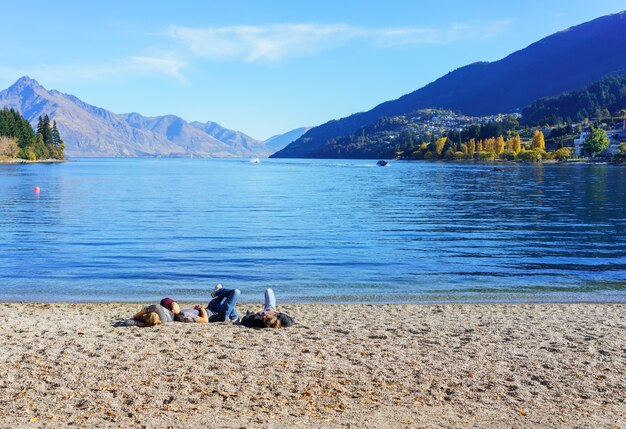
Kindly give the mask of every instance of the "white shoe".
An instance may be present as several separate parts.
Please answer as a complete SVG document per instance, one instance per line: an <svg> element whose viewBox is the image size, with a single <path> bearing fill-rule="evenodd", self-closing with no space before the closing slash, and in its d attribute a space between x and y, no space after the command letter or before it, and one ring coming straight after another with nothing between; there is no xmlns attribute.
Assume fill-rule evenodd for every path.
<svg viewBox="0 0 626 429"><path fill-rule="evenodd" d="M217 296L217 292L222 288L222 285L218 283L215 287L213 292L211 293L211 297L215 298Z"/></svg>

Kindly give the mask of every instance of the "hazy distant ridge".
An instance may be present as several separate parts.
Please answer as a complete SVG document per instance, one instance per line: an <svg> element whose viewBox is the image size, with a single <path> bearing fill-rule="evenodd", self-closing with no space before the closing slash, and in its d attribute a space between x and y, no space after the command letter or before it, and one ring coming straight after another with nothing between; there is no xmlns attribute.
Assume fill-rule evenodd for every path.
<svg viewBox="0 0 626 429"><path fill-rule="evenodd" d="M264 144L270 149L277 151L282 149L286 146L292 142L296 140L309 130L312 127L302 127L290 131L283 134L276 135L271 137L264 141Z"/></svg>

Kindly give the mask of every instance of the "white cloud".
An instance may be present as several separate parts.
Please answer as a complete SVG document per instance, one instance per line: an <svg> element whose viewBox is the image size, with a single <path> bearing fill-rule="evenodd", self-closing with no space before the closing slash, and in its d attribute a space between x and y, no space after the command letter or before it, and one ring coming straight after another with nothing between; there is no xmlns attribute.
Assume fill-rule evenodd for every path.
<svg viewBox="0 0 626 429"><path fill-rule="evenodd" d="M484 23L462 24L454 24L446 28L392 28L373 30L368 34L379 47L389 47L407 45L442 44L448 44L463 40L481 40L496 37L504 31L511 24L511 20L501 20Z"/></svg>
<svg viewBox="0 0 626 429"><path fill-rule="evenodd" d="M159 55L136 55L105 63L94 64L84 63L42 64L22 69L0 66L0 74L10 76L30 75L40 77L49 83L84 82L95 82L128 77L143 76L172 78L181 83L185 82L184 69L197 58L216 60L239 60L249 62L274 62L312 55L353 42L367 43L379 49L388 49L403 46L446 44L496 37L510 25L510 20L453 24L446 27L387 27L371 28L348 25L344 23L324 24L303 23L297 24L248 25L196 28L171 26L165 30L166 37L181 44L176 51L163 47L150 50L163 53Z"/></svg>
<svg viewBox="0 0 626 429"><path fill-rule="evenodd" d="M175 78L180 81L184 81L185 79L180 70L186 65L183 61L171 58L148 57L142 56L131 56L130 60L133 67L134 71L148 73L164 74Z"/></svg>
<svg viewBox="0 0 626 429"><path fill-rule="evenodd" d="M196 28L170 26L164 34L182 43L195 55L210 59L239 59L250 62L257 61L277 61L289 58L315 54L321 51L343 45L354 40L363 40L381 48L409 45L438 44L452 43L462 40L481 39L498 36L511 21L495 21L486 23L454 24L447 28L421 27L387 28L370 28L353 26L341 23L333 24L279 24L256 26L235 26Z"/></svg>
<svg viewBox="0 0 626 429"><path fill-rule="evenodd" d="M167 30L166 34L184 43L197 55L208 58L226 59L231 58L241 58L247 61L267 60L274 61L294 56L311 55L321 50L342 44L358 36L359 31L353 27L343 24L320 25L308 24L278 24L263 26L242 26L195 28L189 28L172 26Z"/></svg>

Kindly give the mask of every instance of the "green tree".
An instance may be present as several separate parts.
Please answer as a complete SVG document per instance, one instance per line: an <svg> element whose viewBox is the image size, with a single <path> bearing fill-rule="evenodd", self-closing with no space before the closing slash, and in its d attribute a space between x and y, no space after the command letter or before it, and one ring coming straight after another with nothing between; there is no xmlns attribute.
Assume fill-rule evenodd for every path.
<svg viewBox="0 0 626 429"><path fill-rule="evenodd" d="M50 159L50 151L48 147L45 143L43 136L41 134L37 134L34 145L33 150L37 159Z"/></svg>
<svg viewBox="0 0 626 429"><path fill-rule="evenodd" d="M64 141L62 140L55 121L53 121L52 134L52 157L56 159L64 159Z"/></svg>
<svg viewBox="0 0 626 429"><path fill-rule="evenodd" d="M592 159L594 158L596 154L601 152L605 150L609 147L610 142L608 137L605 131L600 128L592 127L589 135L586 139L583 145L584 150L591 155Z"/></svg>
<svg viewBox="0 0 626 429"><path fill-rule="evenodd" d="M43 148L40 148L40 143L38 139L35 143L35 151L37 154L38 158L43 159L53 157L55 152L54 145L54 139L52 129L50 122L49 116L47 114L42 117L40 115L37 127L37 135L42 135L42 140Z"/></svg>

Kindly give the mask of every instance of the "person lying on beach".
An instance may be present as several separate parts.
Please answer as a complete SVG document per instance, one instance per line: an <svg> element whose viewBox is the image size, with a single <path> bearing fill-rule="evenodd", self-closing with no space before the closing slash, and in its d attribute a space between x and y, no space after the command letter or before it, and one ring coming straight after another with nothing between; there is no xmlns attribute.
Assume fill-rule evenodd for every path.
<svg viewBox="0 0 626 429"><path fill-rule="evenodd" d="M115 326L132 326L145 327L154 326L162 323L158 313L153 311L145 312L142 310L130 319L120 322L116 323Z"/></svg>
<svg viewBox="0 0 626 429"><path fill-rule="evenodd" d="M161 305L170 310L174 315L174 320L182 322L193 323L205 323L212 322L233 321L238 320L238 314L235 307L241 292L237 289L229 289L223 288L221 284L217 284L211 295L213 298L209 303L206 309L198 305L191 309L181 309L178 303L170 298L166 298L161 301Z"/></svg>
<svg viewBox="0 0 626 429"><path fill-rule="evenodd" d="M256 328L273 328L288 327L294 325L295 323L294 319L290 316L277 310L276 305L276 299L272 288L265 289L265 301L263 309L255 312L249 311L247 313L241 320L241 324L247 327Z"/></svg>
<svg viewBox="0 0 626 429"><path fill-rule="evenodd" d="M144 307L131 318L121 323L122 326L137 326L141 327L152 326L159 324L162 324L174 321L174 314L162 305L157 304L155 305L149 305Z"/></svg>
<svg viewBox="0 0 626 429"><path fill-rule="evenodd" d="M208 303L207 310L214 313L215 321L237 321L239 318L236 308L236 304L240 297L240 293L239 289L233 289L223 288L221 284L217 284L211 294L213 299Z"/></svg>

